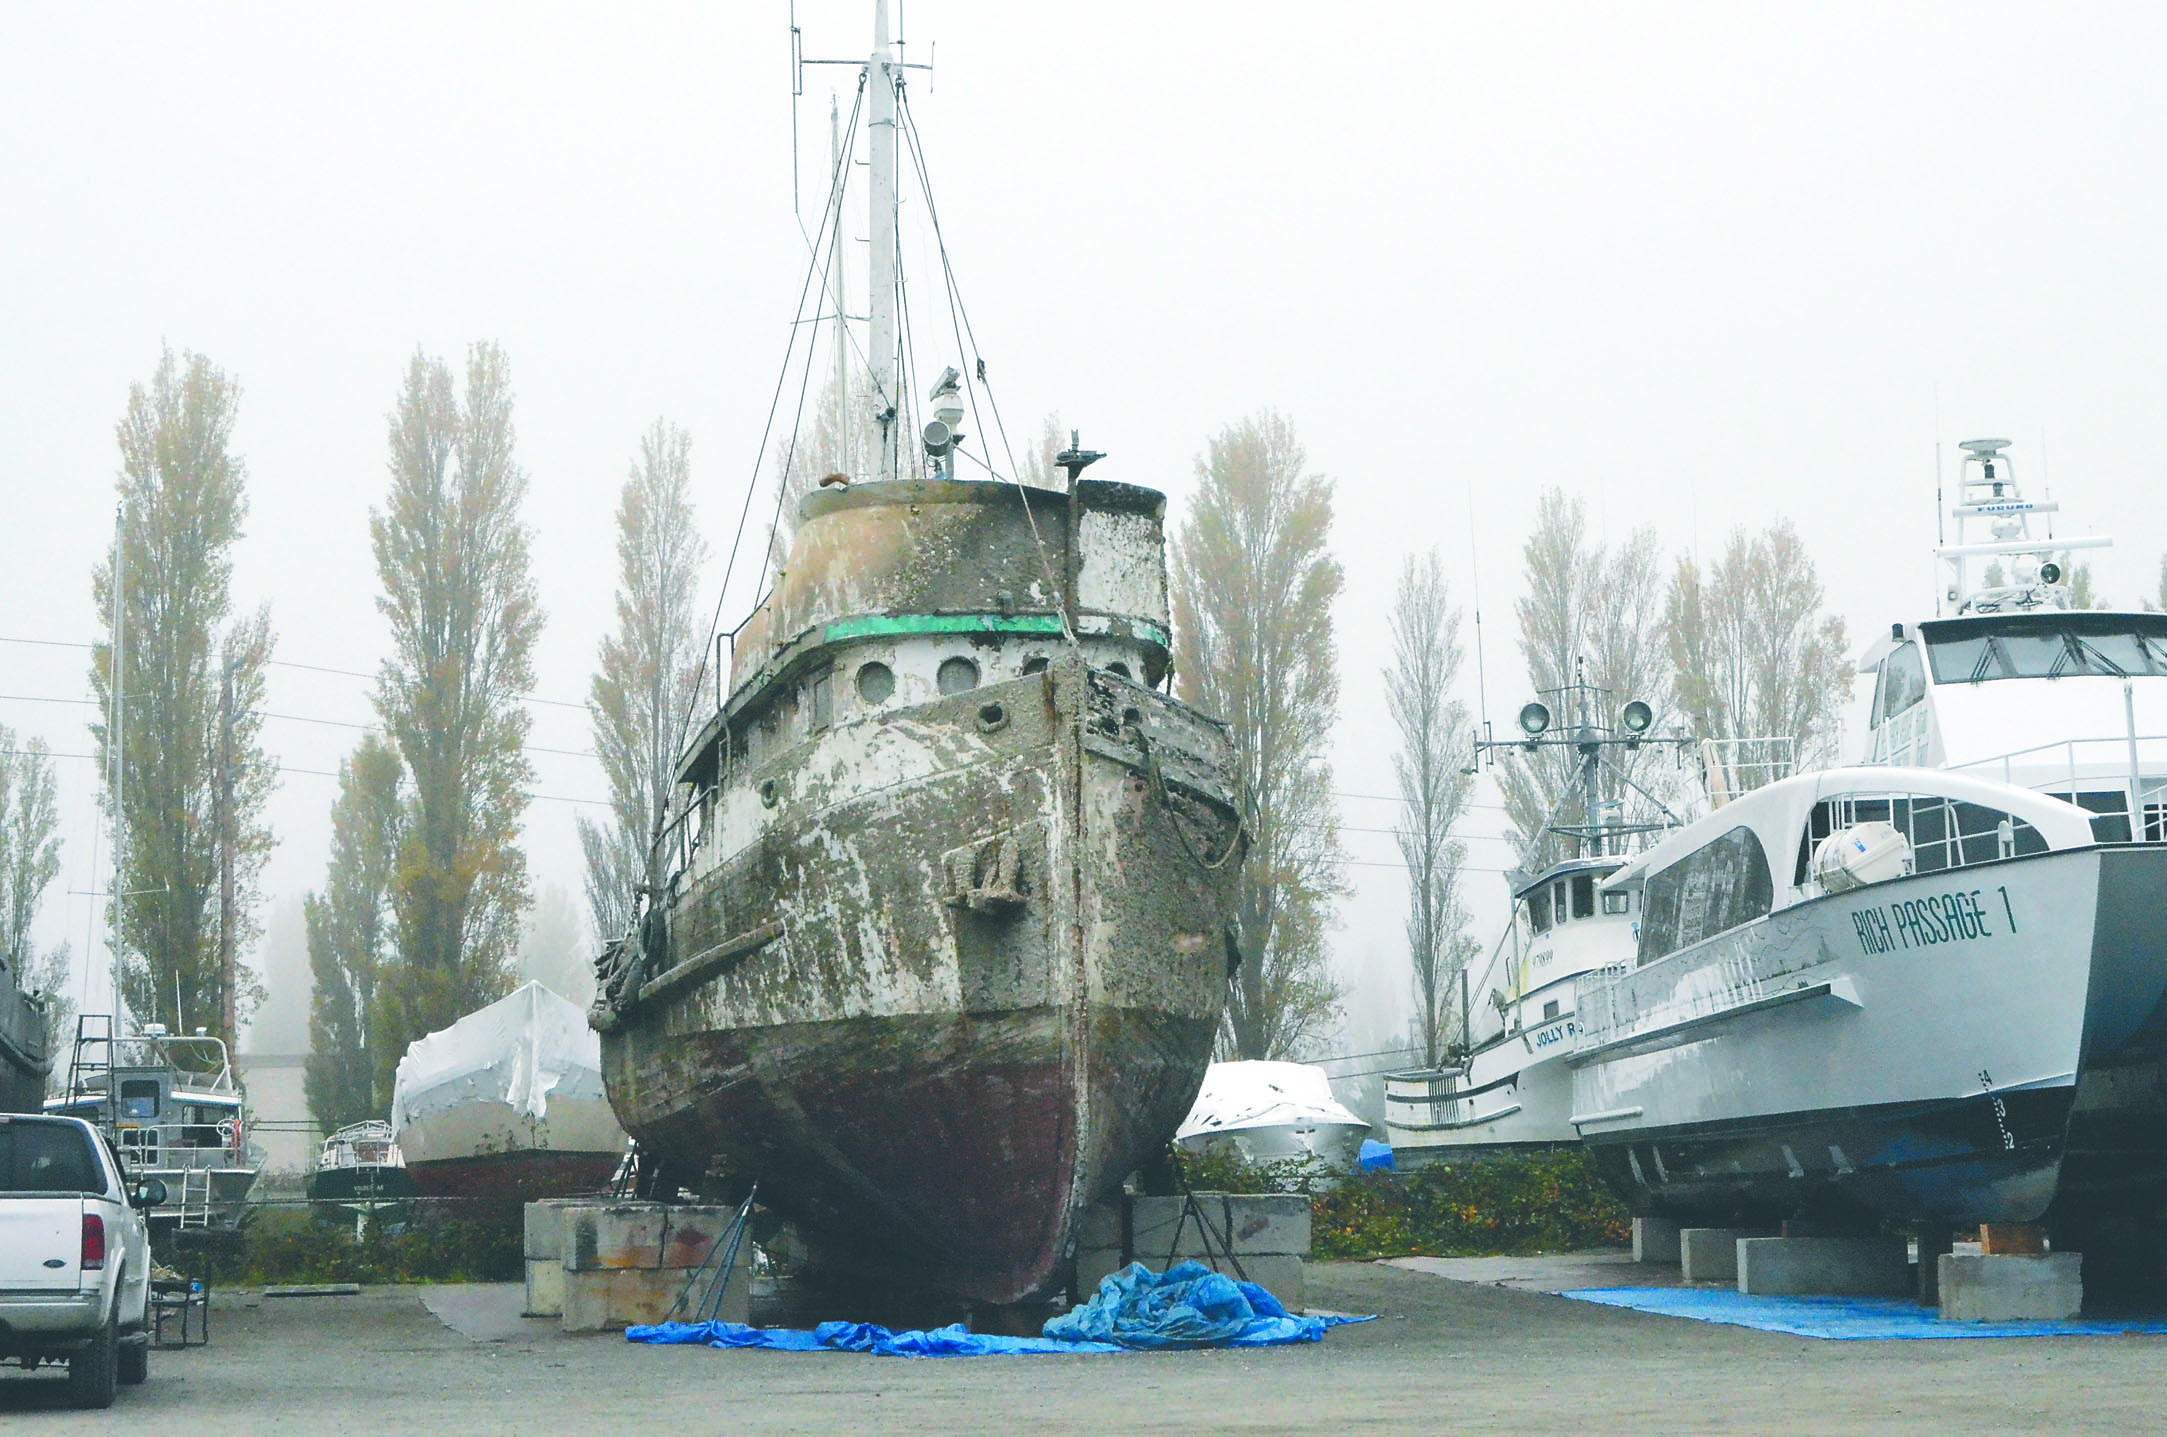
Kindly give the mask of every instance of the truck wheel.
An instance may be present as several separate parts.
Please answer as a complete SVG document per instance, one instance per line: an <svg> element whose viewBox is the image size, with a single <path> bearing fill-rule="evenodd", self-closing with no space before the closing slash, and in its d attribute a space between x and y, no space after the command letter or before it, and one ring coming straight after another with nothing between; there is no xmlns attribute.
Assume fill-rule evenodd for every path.
<svg viewBox="0 0 2167 1437"><path fill-rule="evenodd" d="M118 1349L117 1380L122 1385L137 1385L147 1381L150 1344L146 1335L141 1341L123 1343Z"/></svg>
<svg viewBox="0 0 2167 1437"><path fill-rule="evenodd" d="M71 1354L68 1360L68 1385L72 1405L78 1408L106 1408L113 1405L117 1391L117 1372L119 1353L117 1317L110 1317L98 1336L86 1347Z"/></svg>

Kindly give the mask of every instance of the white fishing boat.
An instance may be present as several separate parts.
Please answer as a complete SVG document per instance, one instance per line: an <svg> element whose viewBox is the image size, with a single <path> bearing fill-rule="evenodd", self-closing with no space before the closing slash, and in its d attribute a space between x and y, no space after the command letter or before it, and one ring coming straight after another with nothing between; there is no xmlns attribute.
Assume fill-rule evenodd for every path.
<svg viewBox="0 0 2167 1437"><path fill-rule="evenodd" d="M2167 881L2167 845L2097 843L2090 811L2049 795L1952 771L1865 766L1807 774L1754 791L1679 832L1619 871L1609 882L1646 888L1635 964L1582 980L1573 1122L1606 1176L1640 1213L1701 1222L1888 1219L1930 1223L2081 1221L2167 1191L2167 931L2157 920Z"/></svg>
<svg viewBox="0 0 2167 1437"><path fill-rule="evenodd" d="M626 1137L609 1107L601 1078L599 1037L588 1027L586 1011L534 981L506 997L410 1044L396 1071L390 1128L414 1185L423 1195L532 1198L599 1189L609 1180L625 1150Z"/></svg>
<svg viewBox="0 0 2167 1437"><path fill-rule="evenodd" d="M1351 1168L1371 1126L1333 1097L1328 1076L1320 1067L1291 1062L1250 1060L1211 1063L1190 1114L1175 1133L1176 1144L1199 1154L1221 1147L1252 1163L1314 1159L1340 1172Z"/></svg>
<svg viewBox="0 0 2167 1437"><path fill-rule="evenodd" d="M1507 875L1513 903L1504 931L1471 982L1467 969L1461 975L1460 1061L1386 1076L1386 1128L1397 1166L1415 1166L1452 1157L1544 1150L1574 1143L1572 1073L1564 1062L1578 1036L1577 989L1582 976L1629 963L1635 951L1639 900L1636 884L1605 885L1649 838L1676 828L1677 818L1650 798L1659 822L1623 823L1616 798L1630 780L1605 762L1605 750L1680 742L1649 736L1654 716L1647 704L1628 702L1610 725L1598 721L1609 713L1608 693L1582 682L1548 694L1573 721L1552 736L1549 707L1537 701L1521 710L1521 736L1502 743L1477 741L1477 757L1497 747L1571 746L1580 766L1543 828L1580 849L1580 856Z"/></svg>

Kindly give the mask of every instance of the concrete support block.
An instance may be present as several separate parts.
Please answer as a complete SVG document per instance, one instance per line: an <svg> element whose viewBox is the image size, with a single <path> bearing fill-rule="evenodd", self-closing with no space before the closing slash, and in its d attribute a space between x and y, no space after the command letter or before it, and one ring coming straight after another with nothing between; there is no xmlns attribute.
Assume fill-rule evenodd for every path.
<svg viewBox="0 0 2167 1437"><path fill-rule="evenodd" d="M1937 1259L1941 1318L1947 1322L1992 1322L2022 1320L2063 1320L2077 1316L2082 1304L2081 1253L2059 1252L2050 1254L2028 1255L1945 1253Z"/></svg>
<svg viewBox="0 0 2167 1437"><path fill-rule="evenodd" d="M568 1272L650 1268L677 1269L699 1266L735 1215L735 1208L719 1206L685 1206L645 1203L576 1205L565 1209L563 1263ZM750 1252L741 1248L740 1261L749 1261Z"/></svg>
<svg viewBox="0 0 2167 1437"><path fill-rule="evenodd" d="M562 1327L565 1332L619 1331L626 1326L659 1323L678 1300L691 1273L681 1269L631 1268L567 1272L564 1277ZM733 1276L718 1316L723 1320L743 1323L749 1319L751 1274L741 1267ZM689 1314L679 1311L676 1320L687 1320Z"/></svg>
<svg viewBox="0 0 2167 1437"><path fill-rule="evenodd" d="M1267 1290L1289 1311L1300 1311L1304 1304L1304 1259L1290 1254L1260 1254L1241 1258L1241 1266L1249 1281ZM1230 1278L1236 1276L1231 1266L1222 1264L1221 1272Z"/></svg>
<svg viewBox="0 0 2167 1437"><path fill-rule="evenodd" d="M1676 1223L1657 1218L1634 1218L1633 1223L1633 1258L1636 1263L1676 1264L1681 1260L1680 1229Z"/></svg>
<svg viewBox="0 0 2167 1437"><path fill-rule="evenodd" d="M1118 1247L1079 1247L1076 1259L1076 1294L1079 1300L1088 1301L1096 1292L1100 1283L1105 1277L1126 1267L1127 1263Z"/></svg>
<svg viewBox="0 0 2167 1437"><path fill-rule="evenodd" d="M1237 1255L1307 1255L1312 1242L1312 1207L1307 1194L1228 1195L1224 1200L1225 1216L1220 1229Z"/></svg>
<svg viewBox="0 0 2167 1437"><path fill-rule="evenodd" d="M1124 1196L1117 1196L1113 1201L1094 1205L1085 1209L1080 1217L1077 1230L1078 1248L1120 1248L1122 1235L1122 1204L1129 1200Z"/></svg>
<svg viewBox="0 0 2167 1437"><path fill-rule="evenodd" d="M560 1258L527 1258L525 1262L525 1300L523 1315L531 1317L560 1316L563 1311L565 1284L565 1270Z"/></svg>
<svg viewBox="0 0 2167 1437"><path fill-rule="evenodd" d="M1868 1295L1909 1296L1913 1290L1907 1243L1901 1237L1758 1237L1737 1241L1738 1291L1753 1295Z"/></svg>
<svg viewBox="0 0 2167 1437"><path fill-rule="evenodd" d="M564 1249L565 1212L571 1207L591 1205L592 1199L545 1199L526 1203L523 1212L523 1256L528 1259L547 1259L561 1261Z"/></svg>
<svg viewBox="0 0 2167 1437"><path fill-rule="evenodd" d="M1734 1284L1738 1277L1738 1243L1740 1239L1770 1236L1766 1230L1734 1228L1681 1228L1678 1233L1681 1273L1685 1282L1715 1282Z"/></svg>

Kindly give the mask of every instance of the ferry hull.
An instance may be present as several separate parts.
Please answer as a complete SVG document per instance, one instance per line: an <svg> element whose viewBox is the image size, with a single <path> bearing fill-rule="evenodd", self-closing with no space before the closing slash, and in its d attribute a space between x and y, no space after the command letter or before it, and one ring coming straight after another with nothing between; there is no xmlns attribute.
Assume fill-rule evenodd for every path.
<svg viewBox="0 0 2167 1437"><path fill-rule="evenodd" d="M1237 830L1230 801L1208 797L1224 744L1217 728L1153 691L1095 674L1070 658L1045 675L992 686L823 736L752 783L726 788L717 823L722 856L651 921L643 972L626 1004L606 979L597 1013L607 1090L627 1132L693 1177L714 1157L800 1226L818 1256L898 1282L996 1302L1019 1301L1060 1283L1077 1214L1163 1147L1195 1099L1218 1027L1228 971L1225 939L1239 863L1220 862Z"/></svg>
<svg viewBox="0 0 2167 1437"><path fill-rule="evenodd" d="M2074 1221L2145 1208L2167 1196L2167 930L2157 921L2167 889L2167 847L2139 846L2071 850L1916 876L1798 905L1617 980L1634 986L1638 1026L1592 1025L1576 1061L1575 1118L1604 1175L1639 1213L1711 1223L1846 1214L1947 1223ZM1935 903L1950 937L1925 944L1926 929L1884 923L1899 904Z"/></svg>

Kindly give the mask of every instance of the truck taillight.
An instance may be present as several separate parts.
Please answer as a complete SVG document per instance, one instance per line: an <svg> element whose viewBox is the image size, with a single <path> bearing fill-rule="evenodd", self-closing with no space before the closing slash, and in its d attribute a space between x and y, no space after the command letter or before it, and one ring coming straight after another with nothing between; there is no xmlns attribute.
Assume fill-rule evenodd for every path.
<svg viewBox="0 0 2167 1437"><path fill-rule="evenodd" d="M103 1270L106 1257L106 1239L102 1217L92 1214L85 1214L82 1220L81 1269L85 1271Z"/></svg>

